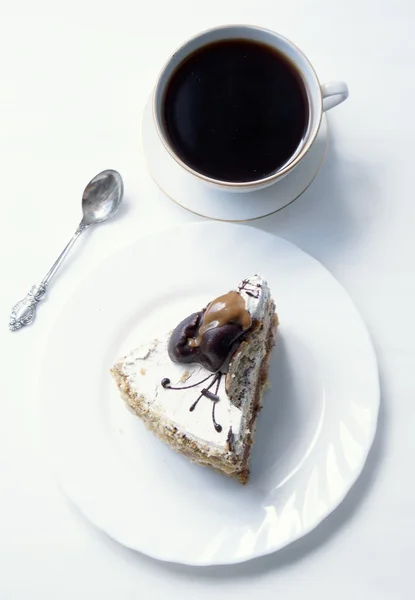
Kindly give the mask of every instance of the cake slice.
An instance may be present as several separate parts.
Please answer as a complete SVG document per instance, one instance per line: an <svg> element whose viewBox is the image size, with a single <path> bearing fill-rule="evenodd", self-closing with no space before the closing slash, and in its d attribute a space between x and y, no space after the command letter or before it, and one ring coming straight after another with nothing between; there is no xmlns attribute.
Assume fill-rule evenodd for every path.
<svg viewBox="0 0 415 600"><path fill-rule="evenodd" d="M162 339L157 339L134 350L115 365L111 370L123 398L134 412L157 437L194 462L211 466L225 474L246 483L249 477L249 461L257 415L262 406L262 398L267 380L268 365L278 323L275 307L267 282L258 274L244 280L233 290L211 302L206 308L187 317Z"/></svg>

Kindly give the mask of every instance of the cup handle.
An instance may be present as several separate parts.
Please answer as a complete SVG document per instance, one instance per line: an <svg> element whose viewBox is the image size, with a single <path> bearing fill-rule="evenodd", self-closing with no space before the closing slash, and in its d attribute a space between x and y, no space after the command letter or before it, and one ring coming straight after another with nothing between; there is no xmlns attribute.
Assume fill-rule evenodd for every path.
<svg viewBox="0 0 415 600"><path fill-rule="evenodd" d="M348 87L346 83L341 81L333 81L327 83L321 84L321 91L323 104L322 108L323 112L324 112L338 105L347 99L349 95Z"/></svg>

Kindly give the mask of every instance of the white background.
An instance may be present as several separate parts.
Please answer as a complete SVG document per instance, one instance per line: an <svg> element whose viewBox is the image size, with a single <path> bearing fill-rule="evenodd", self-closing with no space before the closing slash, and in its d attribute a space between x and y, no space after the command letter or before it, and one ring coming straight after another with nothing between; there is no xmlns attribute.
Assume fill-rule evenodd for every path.
<svg viewBox="0 0 415 600"><path fill-rule="evenodd" d="M1 332L0 337L0 599L80 599L181 598L290 598L398 600L414 597L415 523L415 320L414 236L415 217L414 179L415 13L412 0L272 0L147 1L132 0L0 1L0 168L1 172L0 295ZM196 569L163 564L124 549L90 526L61 494L40 458L40 441L36 433L38 367L48 335L68 295L87 274L106 257L141 234L170 223L190 222L195 219L163 196L146 172L140 145L141 113L158 71L167 55L188 36L208 26L242 21L272 28L294 40L311 59L322 81L336 78L348 81L351 99L330 114L331 139L327 159L315 183L298 201L275 216L252 224L290 239L325 264L351 294L366 321L375 344L381 372L382 404L378 433L365 470L343 505L312 534L277 554L235 567ZM98 171L111 167L123 173L126 191L125 204L113 221L83 237L53 284L34 326L15 335L7 331L8 310L47 270L80 220L80 199L84 185ZM140 261L134 267L139 278Z"/></svg>

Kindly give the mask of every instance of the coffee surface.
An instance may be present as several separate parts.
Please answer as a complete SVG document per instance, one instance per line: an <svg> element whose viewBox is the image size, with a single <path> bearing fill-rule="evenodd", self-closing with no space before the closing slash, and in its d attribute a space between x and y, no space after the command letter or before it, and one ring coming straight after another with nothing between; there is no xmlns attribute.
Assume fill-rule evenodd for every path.
<svg viewBox="0 0 415 600"><path fill-rule="evenodd" d="M165 127L172 146L183 161L199 173L217 179L230 182L241 182L252 181L269 176L289 161L301 144L307 129L309 117L306 90L301 77L294 65L283 55L269 46L248 40L237 39L212 43L196 51L181 63L173 74L166 88L163 106Z"/></svg>

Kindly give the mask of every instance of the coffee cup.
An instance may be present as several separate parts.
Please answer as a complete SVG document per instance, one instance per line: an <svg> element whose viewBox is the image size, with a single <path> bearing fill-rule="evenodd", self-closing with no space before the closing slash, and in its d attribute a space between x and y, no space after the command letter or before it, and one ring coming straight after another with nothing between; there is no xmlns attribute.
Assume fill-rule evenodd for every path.
<svg viewBox="0 0 415 600"><path fill-rule="evenodd" d="M153 94L153 117L156 130L166 150L179 165L197 179L218 189L237 192L261 189L277 182L297 168L312 146L319 131L323 113L348 99L348 87L343 81L337 81L321 84L309 60L295 44L275 32L254 26L234 25L219 27L202 32L186 42L168 59L159 76Z"/></svg>

